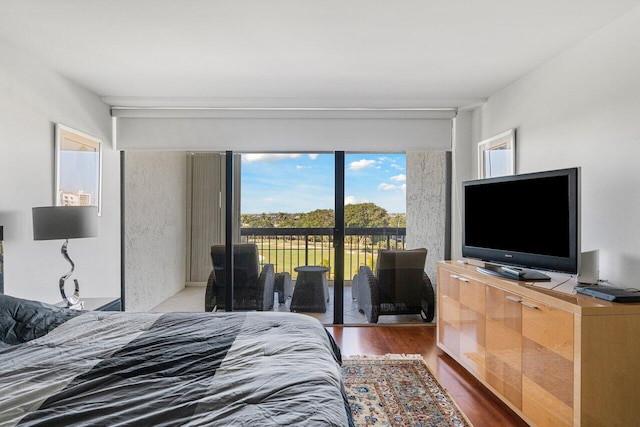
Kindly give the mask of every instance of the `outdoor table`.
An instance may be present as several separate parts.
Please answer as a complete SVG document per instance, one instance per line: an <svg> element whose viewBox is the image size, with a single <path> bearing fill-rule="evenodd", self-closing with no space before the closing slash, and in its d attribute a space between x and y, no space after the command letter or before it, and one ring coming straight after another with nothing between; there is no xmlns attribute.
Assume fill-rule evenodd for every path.
<svg viewBox="0 0 640 427"><path fill-rule="evenodd" d="M300 266L293 269L298 273L290 307L290 311L295 312L311 312L322 313L326 312L329 299L329 292L327 279L325 273L329 271L329 268L320 266Z"/></svg>

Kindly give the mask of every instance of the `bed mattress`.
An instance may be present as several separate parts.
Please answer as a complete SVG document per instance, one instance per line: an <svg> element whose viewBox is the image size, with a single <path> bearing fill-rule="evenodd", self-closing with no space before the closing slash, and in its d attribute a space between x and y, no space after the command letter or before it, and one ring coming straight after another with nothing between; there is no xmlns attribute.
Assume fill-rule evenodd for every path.
<svg viewBox="0 0 640 427"><path fill-rule="evenodd" d="M260 312L224 313L152 313L80 312L0 295L0 425L86 426L90 425L191 426L250 426L291 425L346 426L352 424L346 403L341 378L339 351L320 323L311 317L293 313Z"/></svg>

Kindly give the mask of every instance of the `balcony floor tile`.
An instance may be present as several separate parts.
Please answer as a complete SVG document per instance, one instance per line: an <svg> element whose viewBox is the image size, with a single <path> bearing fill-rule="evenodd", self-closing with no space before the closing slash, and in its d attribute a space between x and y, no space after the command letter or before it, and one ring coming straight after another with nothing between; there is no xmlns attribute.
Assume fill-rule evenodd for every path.
<svg viewBox="0 0 640 427"><path fill-rule="evenodd" d="M181 291L154 307L149 311L156 312L197 312L204 311L204 304L205 286L187 286ZM343 319L345 325L357 325L368 324L363 314L358 311L356 302L351 299L351 290L350 286L346 286L344 290L344 308ZM386 315L379 318L379 324L392 324L423 323L419 315ZM324 324L328 325L333 323L333 314L334 288L330 285L330 301L326 313L303 313L312 316L318 319ZM280 306L275 300L274 311L280 311L289 312L288 303Z"/></svg>

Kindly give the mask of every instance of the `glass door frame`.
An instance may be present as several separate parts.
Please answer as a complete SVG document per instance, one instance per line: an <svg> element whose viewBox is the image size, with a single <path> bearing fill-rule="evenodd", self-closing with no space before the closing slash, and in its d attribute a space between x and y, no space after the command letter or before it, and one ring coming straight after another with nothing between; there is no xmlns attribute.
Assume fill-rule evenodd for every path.
<svg viewBox="0 0 640 427"><path fill-rule="evenodd" d="M336 151L334 154L335 167L334 168L335 177L334 184L334 201L335 205L334 212L335 216L333 237L334 247L334 263L335 267L334 274L334 316L333 325L342 325L344 322L344 262L345 254L344 252L345 230L344 214L345 210L344 204L345 194L345 151Z"/></svg>
<svg viewBox="0 0 640 427"><path fill-rule="evenodd" d="M335 217L333 233L334 255L334 304L333 311L334 315L333 324L340 325L344 323L344 240L345 236L344 217L345 151L335 151L334 156L335 165L334 170L335 177L334 188L334 209ZM225 192L225 258L230 261L225 263L225 276L230 279L225 282L225 311L233 311L233 294L234 282L233 278L234 264L232 255L233 251L234 221L234 179L235 173L233 160L234 156L234 151L226 151Z"/></svg>

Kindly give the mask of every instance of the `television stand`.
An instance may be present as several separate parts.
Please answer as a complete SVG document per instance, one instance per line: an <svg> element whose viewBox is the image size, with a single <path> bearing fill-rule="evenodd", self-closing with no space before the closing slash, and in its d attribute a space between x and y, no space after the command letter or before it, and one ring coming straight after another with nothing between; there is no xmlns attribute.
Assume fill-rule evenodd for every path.
<svg viewBox="0 0 640 427"><path fill-rule="evenodd" d="M624 426L637 425L640 418L640 401L637 390L640 371L640 303L616 303L581 294L569 294L549 289L571 289L578 284L575 279L553 274L548 286L526 286L524 282L505 280L477 272L475 265L458 263L454 261L440 261L437 265L437 345L460 364L530 425L562 427L602 426L615 425Z"/></svg>
<svg viewBox="0 0 640 427"><path fill-rule="evenodd" d="M497 264L485 263L484 267L478 266L477 270L482 273L503 278L522 281L549 281L552 279L545 274L538 271L529 269L507 266L502 266Z"/></svg>

